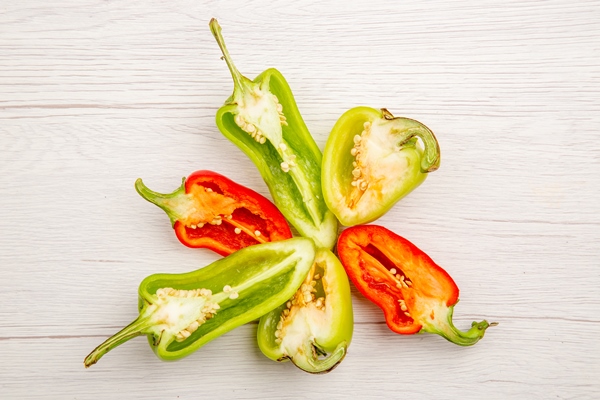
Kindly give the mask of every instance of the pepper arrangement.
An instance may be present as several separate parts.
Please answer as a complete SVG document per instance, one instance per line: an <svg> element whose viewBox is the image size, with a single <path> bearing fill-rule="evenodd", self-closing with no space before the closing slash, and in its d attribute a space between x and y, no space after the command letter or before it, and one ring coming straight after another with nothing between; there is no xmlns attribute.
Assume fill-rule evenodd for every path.
<svg viewBox="0 0 600 400"><path fill-rule="evenodd" d="M421 184L440 165L440 149L434 134L424 125L412 119L394 117L385 109L356 107L343 114L333 128L322 155L301 117L290 89L283 75L275 69L268 69L252 81L242 75L234 65L224 42L218 22L214 19L208 24L221 50L234 82L233 94L217 112L216 123L221 133L243 151L257 167L269 189L275 204L252 190L212 171L195 171L171 194L152 192L139 178L134 186L142 197L165 211L179 240L188 247L207 248L226 257L198 270L183 274L155 274L144 279L139 288L139 318L92 351L83 362L86 367L94 364L108 351L134 337L145 334L158 357L165 360L174 360L188 355L215 338L241 325L260 317L257 333L258 346L266 357L276 361L289 361L308 373L325 373L336 367L346 356L353 335L353 315L349 278L362 294L382 309L389 329L399 334L436 333L454 343L465 346L475 344L494 323L474 322L467 333L457 329L451 321L459 291L451 276L412 243L381 226L364 224L380 218L397 202ZM287 220L303 237L293 238ZM347 227L338 238L338 220ZM337 239L337 257L332 251Z"/></svg>

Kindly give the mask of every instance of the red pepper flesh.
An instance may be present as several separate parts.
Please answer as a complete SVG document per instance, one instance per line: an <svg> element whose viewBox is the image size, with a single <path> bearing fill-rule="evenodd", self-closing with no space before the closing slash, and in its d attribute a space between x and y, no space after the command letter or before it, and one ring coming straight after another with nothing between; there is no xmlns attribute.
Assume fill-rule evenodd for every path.
<svg viewBox="0 0 600 400"><path fill-rule="evenodd" d="M471 329L466 332L458 330L452 323L453 308L458 301L459 289L448 273L436 264L432 259L410 242L381 226L373 225L353 226L343 231L338 240L338 255L351 281L364 296L382 309L388 326L392 331L402 334L414 334L420 332L437 333L453 343L465 346L474 344L483 337L486 329L491 325L487 321L473 322Z"/></svg>
<svg viewBox="0 0 600 400"><path fill-rule="evenodd" d="M207 248L225 256L245 247L256 244L287 239L293 236L285 218L272 202L258 193L231 180L224 176L212 171L203 170L192 173L188 178L183 180L182 186L171 194L157 193L147 188L139 178L134 185L141 196L163 209L170 218L177 237L184 245L194 248Z"/></svg>

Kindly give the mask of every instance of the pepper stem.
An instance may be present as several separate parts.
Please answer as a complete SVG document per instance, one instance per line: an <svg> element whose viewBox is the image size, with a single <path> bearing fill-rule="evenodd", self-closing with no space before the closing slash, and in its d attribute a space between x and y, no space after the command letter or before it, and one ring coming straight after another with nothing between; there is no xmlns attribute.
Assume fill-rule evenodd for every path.
<svg viewBox="0 0 600 400"><path fill-rule="evenodd" d="M244 83L250 80L242 75L234 64L225 44L225 42L221 32L222 31L221 27L216 19L212 18L209 24L210 29L219 46L232 76L234 83L234 92L240 90L244 87Z"/></svg>
<svg viewBox="0 0 600 400"><path fill-rule="evenodd" d="M454 306L450 306L448 310L445 320L436 318L435 322L430 325L424 325L421 331L438 334L453 343L463 346L470 346L476 344L484 336L485 332L488 327L497 325L497 323L489 323L485 320L478 322L476 321L472 322L471 329L465 332L460 330L454 326L452 319Z"/></svg>
<svg viewBox="0 0 600 400"><path fill-rule="evenodd" d="M317 374L322 373L326 373L332 370L342 361L346 354L347 347L347 343L344 341L339 344L334 351L326 357L321 359L317 357L325 353L313 342L309 340L304 342L304 352L298 352L291 360L295 366L307 372Z"/></svg>
<svg viewBox="0 0 600 400"><path fill-rule="evenodd" d="M438 169L440 164L440 148L434 133L425 126L419 122L413 120L417 125L402 131L401 140L399 144L400 147L404 145L408 144L416 138L419 138L423 142L425 150L425 156L421 160L421 164L420 168L423 173L427 173L432 172ZM396 118L386 109L384 107L381 111L384 119L388 120L392 120Z"/></svg>
<svg viewBox="0 0 600 400"><path fill-rule="evenodd" d="M172 193L166 194L159 193L151 190L144 184L141 178L138 178L135 183L135 189L144 199L156 205L165 211L169 217L173 226L180 217L173 209L172 204L172 200L178 196L185 194L185 176L182 180L182 185Z"/></svg>
<svg viewBox="0 0 600 400"><path fill-rule="evenodd" d="M148 327L148 319L140 316L135 320L120 331L109 338L93 350L84 360L84 366L87 368L96 363L101 357L114 348L135 337L142 335L144 329Z"/></svg>

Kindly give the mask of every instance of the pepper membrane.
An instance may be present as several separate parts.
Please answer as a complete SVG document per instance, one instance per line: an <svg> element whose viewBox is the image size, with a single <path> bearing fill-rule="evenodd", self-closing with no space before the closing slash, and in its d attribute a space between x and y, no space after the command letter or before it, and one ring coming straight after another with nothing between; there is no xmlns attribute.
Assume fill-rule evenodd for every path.
<svg viewBox="0 0 600 400"><path fill-rule="evenodd" d="M239 184L216 172L201 170L193 173L186 179L184 178L181 187L169 194L163 194L152 191L139 178L135 184L136 190L143 198L163 209L169 217L177 237L184 245L194 248L208 248L224 256L228 255L242 248L252 245L291 238L292 234L285 218L281 213L268 199L252 190Z"/></svg>
<svg viewBox="0 0 600 400"><path fill-rule="evenodd" d="M146 334L152 348L161 360L174 360L187 356L208 342L239 326L256 319L274 309L291 297L304 280L314 261L315 251L313 242L306 238L293 238L287 240L256 245L245 248L196 271L180 274L154 274L143 280L139 287L139 317L129 325L108 339L89 354L83 362L86 367L93 365L108 351L137 336Z"/></svg>
<svg viewBox="0 0 600 400"><path fill-rule="evenodd" d="M439 167L440 159L439 145L433 133L424 125L417 121L407 118L395 117L385 109L378 110L370 107L356 107L345 112L338 120L332 130L326 144L323 156L322 177L324 200L343 225L352 226L373 221L385 214L394 204L421 184L430 172L434 171Z"/></svg>
<svg viewBox="0 0 600 400"><path fill-rule="evenodd" d="M310 373L323 373L331 371L344 359L351 341L353 332L353 314L350 287L348 279L341 263L331 251L322 249L318 251L314 263L300 288L291 299L260 319L257 334L259 347L265 356L276 361L285 361L290 360L299 368Z"/></svg>
<svg viewBox="0 0 600 400"><path fill-rule="evenodd" d="M267 185L277 207L302 236L313 238L318 248L333 248L337 235L337 220L324 202L321 185L321 168L322 154L307 128L299 112L291 91L283 75L273 67L263 72L252 81L241 74L235 66L225 45L217 19L211 19L210 28L221 50L234 82L234 93L217 112L216 123L222 134L242 150L256 166Z"/></svg>
<svg viewBox="0 0 600 400"><path fill-rule="evenodd" d="M440 267L429 257L412 243L381 226L373 225L354 226L343 231L338 240L338 253L349 278L362 294L383 310L387 325L392 331L402 334L412 334L422 332L435 333L458 345L466 346L473 345L483 337L486 330L490 325L487 321L473 322L471 329L465 332L456 328L452 321L453 309L458 301L459 289L447 272Z"/></svg>

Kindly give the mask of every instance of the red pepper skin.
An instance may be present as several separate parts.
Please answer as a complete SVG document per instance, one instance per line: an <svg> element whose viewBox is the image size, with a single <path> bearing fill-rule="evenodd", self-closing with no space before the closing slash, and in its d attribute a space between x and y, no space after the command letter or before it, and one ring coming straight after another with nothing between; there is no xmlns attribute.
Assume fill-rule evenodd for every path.
<svg viewBox="0 0 600 400"><path fill-rule="evenodd" d="M474 344L483 337L485 330L491 325L486 321L474 322L468 332L459 331L452 323L453 308L458 301L459 289L448 273L440 267L426 254L409 241L379 225L359 225L344 230L338 240L337 250L341 261L351 281L364 296L383 310L387 326L393 331L400 334L414 334L420 332L436 333L457 344L465 346Z"/></svg>
<svg viewBox="0 0 600 400"><path fill-rule="evenodd" d="M162 194L149 190L139 178L136 182L136 189L141 196L160 207L169 215L177 237L182 244L192 248L207 248L221 255L226 256L240 249L255 244L288 239L292 237L292 233L285 218L273 203L258 193L233 181L226 177L213 171L202 170L191 173L179 189L169 194Z"/></svg>

